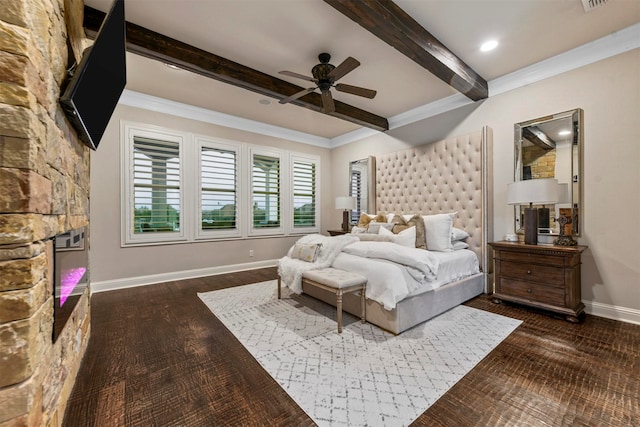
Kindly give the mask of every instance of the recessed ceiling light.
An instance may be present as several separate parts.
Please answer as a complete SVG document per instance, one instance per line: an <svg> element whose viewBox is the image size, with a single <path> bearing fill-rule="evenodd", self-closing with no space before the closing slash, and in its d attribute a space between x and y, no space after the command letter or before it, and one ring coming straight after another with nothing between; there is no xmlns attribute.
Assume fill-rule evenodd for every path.
<svg viewBox="0 0 640 427"><path fill-rule="evenodd" d="M571 133L571 131L567 130L561 130L563 131L559 131L558 134L559 136L563 136L570 135Z"/></svg>
<svg viewBox="0 0 640 427"><path fill-rule="evenodd" d="M270 105L271 103L271 101L267 99L261 99L257 102L259 102L259 104L264 105Z"/></svg>
<svg viewBox="0 0 640 427"><path fill-rule="evenodd" d="M498 46L498 41L496 40L489 40L481 45L480 49L482 52L486 52L490 51L494 49Z"/></svg>

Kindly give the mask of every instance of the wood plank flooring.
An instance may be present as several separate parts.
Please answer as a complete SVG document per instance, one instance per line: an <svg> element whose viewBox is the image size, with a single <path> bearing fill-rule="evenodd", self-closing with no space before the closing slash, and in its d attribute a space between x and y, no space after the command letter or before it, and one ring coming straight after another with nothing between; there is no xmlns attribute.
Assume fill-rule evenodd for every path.
<svg viewBox="0 0 640 427"><path fill-rule="evenodd" d="M91 339L67 408L63 426L313 426L313 422L278 385L198 298L195 293L275 279L276 268L262 269L93 294L91 305ZM413 423L420 426L640 426L640 326L587 315L581 324L573 324L519 306L495 305L484 295L470 301L466 305L523 320L523 324Z"/></svg>

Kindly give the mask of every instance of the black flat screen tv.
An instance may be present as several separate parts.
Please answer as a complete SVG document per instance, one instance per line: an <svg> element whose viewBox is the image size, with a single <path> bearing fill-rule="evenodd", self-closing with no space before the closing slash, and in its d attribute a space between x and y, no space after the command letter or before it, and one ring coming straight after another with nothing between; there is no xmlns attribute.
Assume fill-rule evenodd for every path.
<svg viewBox="0 0 640 427"><path fill-rule="evenodd" d="M81 61L76 68L60 100L61 105L70 122L77 132L80 140L92 149L96 150L126 84L126 25L124 0L115 0L109 12L101 25L93 45L85 50Z"/></svg>

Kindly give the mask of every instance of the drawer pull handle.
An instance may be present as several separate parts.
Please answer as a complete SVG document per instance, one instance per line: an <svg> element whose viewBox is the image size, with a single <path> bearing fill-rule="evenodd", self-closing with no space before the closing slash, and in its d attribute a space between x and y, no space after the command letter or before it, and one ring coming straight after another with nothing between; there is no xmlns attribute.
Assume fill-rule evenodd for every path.
<svg viewBox="0 0 640 427"><path fill-rule="evenodd" d="M531 293L532 291L532 289L530 288L526 290L528 291L526 292Z"/></svg>
<svg viewBox="0 0 640 427"><path fill-rule="evenodd" d="M530 275L532 274L531 270L527 270L527 274Z"/></svg>

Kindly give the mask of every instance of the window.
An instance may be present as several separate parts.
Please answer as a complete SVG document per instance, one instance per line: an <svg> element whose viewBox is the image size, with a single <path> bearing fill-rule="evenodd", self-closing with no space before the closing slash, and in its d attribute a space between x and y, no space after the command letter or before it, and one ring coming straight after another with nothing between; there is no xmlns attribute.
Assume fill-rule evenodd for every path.
<svg viewBox="0 0 640 427"><path fill-rule="evenodd" d="M125 191L127 215L123 222L126 226L125 241L129 243L181 240L185 237L183 215L182 135L148 131L128 126L126 133L130 142L128 155L125 163L129 174Z"/></svg>
<svg viewBox="0 0 640 427"><path fill-rule="evenodd" d="M198 231L198 237L227 237L240 235L238 195L238 172L239 148L233 145L200 140L198 146L200 159L199 164L199 213L200 217Z"/></svg>
<svg viewBox="0 0 640 427"><path fill-rule="evenodd" d="M146 245L224 239L231 239L313 233L320 231L319 157L302 153L292 153L285 150L175 131L155 126L123 121L121 125L122 141L122 245Z"/></svg>
<svg viewBox="0 0 640 427"><path fill-rule="evenodd" d="M319 231L319 218L317 206L317 171L318 159L296 155L291 155L292 173L292 198L293 231L297 233Z"/></svg>
<svg viewBox="0 0 640 427"><path fill-rule="evenodd" d="M361 172L357 170L351 170L351 179L350 186L349 195L356 198L356 208L351 211L351 224L358 224L359 220L362 210L361 206L362 198L362 181Z"/></svg>
<svg viewBox="0 0 640 427"><path fill-rule="evenodd" d="M258 150L252 150L252 172L251 181L252 203L252 227L254 231L263 230L276 230L281 232L281 190L280 186L281 160L279 154L264 154ZM267 232L259 232L256 234L264 234Z"/></svg>

